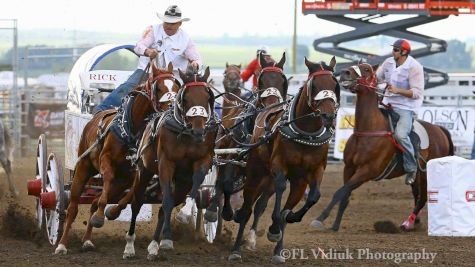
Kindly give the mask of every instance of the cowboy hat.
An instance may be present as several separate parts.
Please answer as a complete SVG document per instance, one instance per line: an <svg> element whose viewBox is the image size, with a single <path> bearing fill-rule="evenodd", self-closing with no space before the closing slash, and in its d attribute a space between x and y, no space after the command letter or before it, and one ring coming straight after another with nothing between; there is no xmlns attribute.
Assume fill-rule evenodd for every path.
<svg viewBox="0 0 475 267"><path fill-rule="evenodd" d="M175 23L184 21L188 21L191 19L187 18L182 18L182 13L180 9L177 5L170 5L166 10L163 15L158 13L157 12L157 17L158 15L159 19L166 23Z"/></svg>

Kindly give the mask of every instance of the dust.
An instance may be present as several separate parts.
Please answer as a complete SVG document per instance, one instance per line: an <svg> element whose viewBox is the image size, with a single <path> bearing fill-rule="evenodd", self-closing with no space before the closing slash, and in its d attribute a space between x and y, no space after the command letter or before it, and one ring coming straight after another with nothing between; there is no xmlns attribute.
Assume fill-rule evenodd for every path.
<svg viewBox="0 0 475 267"><path fill-rule="evenodd" d="M6 210L2 212L0 228L0 233L2 236L31 241L39 246L44 242L45 238L43 235L41 230L36 227L37 223L35 217L27 208L23 207L16 203L9 203L9 204Z"/></svg>
<svg viewBox="0 0 475 267"><path fill-rule="evenodd" d="M378 221L374 223L374 228L377 233L386 233L393 234L400 233L400 229L394 223L390 221Z"/></svg>

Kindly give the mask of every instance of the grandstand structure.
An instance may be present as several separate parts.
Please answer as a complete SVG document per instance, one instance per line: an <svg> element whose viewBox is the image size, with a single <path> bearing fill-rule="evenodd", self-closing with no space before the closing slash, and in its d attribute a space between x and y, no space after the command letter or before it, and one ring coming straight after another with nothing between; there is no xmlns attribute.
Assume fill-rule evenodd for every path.
<svg viewBox="0 0 475 267"><path fill-rule="evenodd" d="M378 55L342 47L342 43L381 35L406 39L412 42L422 43L423 47L413 49L410 54L416 58L446 51L448 43L444 40L409 31L407 29L413 27L445 19L452 15L475 14L475 0L465 1L405 0L302 0L302 11L304 15L314 14L321 19L355 28L350 31L317 39L313 43L315 50L350 60L354 62L362 60L371 64L381 63L390 54ZM450 78L445 72L430 68L424 67L426 82L426 89L446 84ZM374 21L390 15L413 15L411 16L398 16L403 18L380 23ZM345 63L337 65L337 72L342 69L353 63ZM360 15L358 16L347 16L349 15Z"/></svg>

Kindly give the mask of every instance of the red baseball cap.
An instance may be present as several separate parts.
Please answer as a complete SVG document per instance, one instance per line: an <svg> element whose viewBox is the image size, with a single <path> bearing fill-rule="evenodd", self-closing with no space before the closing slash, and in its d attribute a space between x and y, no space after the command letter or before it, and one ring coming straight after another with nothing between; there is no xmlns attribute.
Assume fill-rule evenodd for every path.
<svg viewBox="0 0 475 267"><path fill-rule="evenodd" d="M404 39L399 39L395 41L392 46L398 48L402 50L411 51L411 47L408 41Z"/></svg>

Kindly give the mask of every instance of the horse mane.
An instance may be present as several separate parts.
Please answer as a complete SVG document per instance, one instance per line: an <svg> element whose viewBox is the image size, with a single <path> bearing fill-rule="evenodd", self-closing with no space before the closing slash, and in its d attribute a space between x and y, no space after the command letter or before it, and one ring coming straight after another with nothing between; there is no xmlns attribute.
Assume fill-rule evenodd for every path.
<svg viewBox="0 0 475 267"><path fill-rule="evenodd" d="M195 70L191 64L189 64L185 72L185 76L183 80L184 83L195 81L195 74L196 76L196 81L201 82L207 82L207 78L205 78L203 73L199 73L199 72L196 68Z"/></svg>

